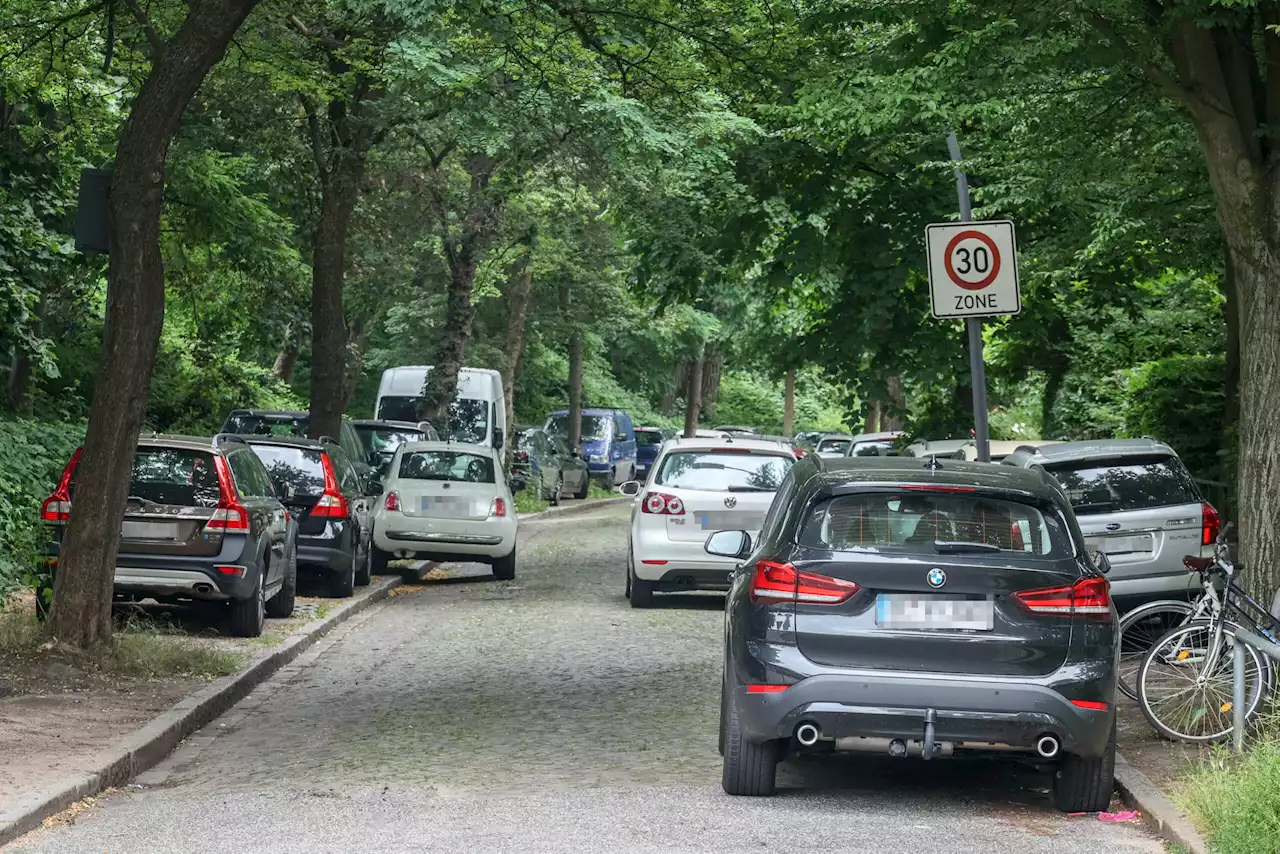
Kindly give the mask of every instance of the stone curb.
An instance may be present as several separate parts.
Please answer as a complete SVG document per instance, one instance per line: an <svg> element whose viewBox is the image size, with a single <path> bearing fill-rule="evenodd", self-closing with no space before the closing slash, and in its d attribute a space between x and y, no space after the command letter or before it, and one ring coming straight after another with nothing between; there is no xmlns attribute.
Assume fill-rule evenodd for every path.
<svg viewBox="0 0 1280 854"><path fill-rule="evenodd" d="M338 625L387 597L390 591L404 583L400 577L375 578L367 594L338 604L328 616L312 620L275 650L237 674L223 677L183 699L119 743L100 752L94 762L97 771L74 779L65 779L7 805L0 805L0 848L40 826L44 820L82 799L123 784L158 763L184 739L229 709Z"/></svg>
<svg viewBox="0 0 1280 854"><path fill-rule="evenodd" d="M1209 854L1208 846L1188 819L1148 777L1117 753L1115 761L1115 783L1122 800L1131 808L1139 811L1145 824L1162 839L1185 850L1189 854Z"/></svg>
<svg viewBox="0 0 1280 854"><path fill-rule="evenodd" d="M582 514L597 509L631 503L634 499L630 497L588 500L549 508L535 513L518 515L519 521L535 520Z"/></svg>

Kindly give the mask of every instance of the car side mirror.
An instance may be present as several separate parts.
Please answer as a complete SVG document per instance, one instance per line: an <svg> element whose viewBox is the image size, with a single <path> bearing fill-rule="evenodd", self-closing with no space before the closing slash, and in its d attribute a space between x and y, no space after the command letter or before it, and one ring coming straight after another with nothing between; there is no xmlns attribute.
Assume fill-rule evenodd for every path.
<svg viewBox="0 0 1280 854"><path fill-rule="evenodd" d="M381 495L384 490L384 485L381 479L375 476L371 476L366 483L366 495L372 496Z"/></svg>
<svg viewBox="0 0 1280 854"><path fill-rule="evenodd" d="M705 551L709 554L722 557L735 558L745 558L750 552L752 543L750 535L745 531L718 531L709 536L704 547Z"/></svg>
<svg viewBox="0 0 1280 854"><path fill-rule="evenodd" d="M501 450L503 447L505 439L503 429L495 426L494 431L494 446L495 450Z"/></svg>
<svg viewBox="0 0 1280 854"><path fill-rule="evenodd" d="M627 481L620 485L619 489L621 493L626 496L636 496L640 493L642 485L639 481L633 481Z"/></svg>
<svg viewBox="0 0 1280 854"><path fill-rule="evenodd" d="M292 484L281 481L273 481L273 486L278 498L286 499L295 497L295 490Z"/></svg>
<svg viewBox="0 0 1280 854"><path fill-rule="evenodd" d="M366 457L366 461L372 468L376 469L380 467L383 461L381 455L376 451L370 451Z"/></svg>
<svg viewBox="0 0 1280 854"><path fill-rule="evenodd" d="M1089 559L1096 571L1104 575L1110 572L1112 567L1109 558L1105 552L1096 549L1090 551L1088 555Z"/></svg>

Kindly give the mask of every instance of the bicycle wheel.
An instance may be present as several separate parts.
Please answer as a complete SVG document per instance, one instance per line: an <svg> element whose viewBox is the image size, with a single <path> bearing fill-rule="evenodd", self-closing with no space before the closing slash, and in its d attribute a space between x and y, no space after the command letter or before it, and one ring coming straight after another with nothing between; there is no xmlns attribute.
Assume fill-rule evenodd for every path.
<svg viewBox="0 0 1280 854"><path fill-rule="evenodd" d="M1154 643L1171 629L1184 624L1193 612L1193 606L1185 601L1171 600L1162 600L1141 606L1127 613L1119 622L1120 644L1120 656L1118 686L1121 692L1128 697L1137 700L1137 695L1134 680L1144 657Z"/></svg>
<svg viewBox="0 0 1280 854"><path fill-rule="evenodd" d="M1266 696L1270 680L1269 662L1254 649L1242 643L1229 643L1234 626L1223 626L1223 637L1214 645L1214 624L1209 621L1196 621L1172 630L1153 644L1142 661L1134 683L1144 715L1161 736L1171 740L1206 743L1221 739L1231 734L1233 722L1233 663L1235 654L1245 656L1245 719L1250 721L1256 715Z"/></svg>

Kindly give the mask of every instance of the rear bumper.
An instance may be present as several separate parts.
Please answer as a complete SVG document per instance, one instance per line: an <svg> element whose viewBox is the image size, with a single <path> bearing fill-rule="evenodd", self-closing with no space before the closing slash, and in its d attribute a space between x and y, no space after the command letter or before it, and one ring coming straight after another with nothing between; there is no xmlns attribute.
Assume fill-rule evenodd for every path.
<svg viewBox="0 0 1280 854"><path fill-rule="evenodd" d="M738 561L709 555L705 550L705 538L691 541L670 540L664 530L654 529L641 522L632 526L632 551L636 578L657 583L660 589L706 589L727 590ZM703 532L707 537L713 532ZM651 560L660 563L644 563Z"/></svg>
<svg viewBox="0 0 1280 854"><path fill-rule="evenodd" d="M114 591L118 595L140 598L157 597L178 597L214 601L247 599L255 592L258 560L252 541L244 535L225 535L219 555L195 557L131 553L117 554ZM246 568L243 578L218 572L216 566L241 566ZM60 550L60 542L50 542L46 555L56 561Z"/></svg>
<svg viewBox="0 0 1280 854"><path fill-rule="evenodd" d="M373 539L375 547L395 555L402 553L432 560L476 561L487 562L510 554L515 546L518 524L514 516L485 520L456 520L413 517L383 509L375 517Z"/></svg>
<svg viewBox="0 0 1280 854"><path fill-rule="evenodd" d="M1113 598L1124 599L1133 604L1138 604L1144 599L1167 598L1175 594L1184 594L1198 591L1200 586L1198 573L1179 571L1175 573L1150 575L1126 578L1113 571L1109 578Z"/></svg>
<svg viewBox="0 0 1280 854"><path fill-rule="evenodd" d="M352 522L344 521L326 522L326 529L323 535L312 535L300 534L297 539L297 560L300 568L304 570L319 570L323 573L333 575L342 575L350 571L353 559L353 552L351 539L353 530Z"/></svg>

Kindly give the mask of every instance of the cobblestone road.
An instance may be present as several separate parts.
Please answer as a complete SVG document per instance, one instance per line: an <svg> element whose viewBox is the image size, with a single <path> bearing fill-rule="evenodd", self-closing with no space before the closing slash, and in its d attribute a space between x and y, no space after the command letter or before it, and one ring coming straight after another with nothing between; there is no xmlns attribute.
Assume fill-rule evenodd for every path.
<svg viewBox="0 0 1280 854"><path fill-rule="evenodd" d="M622 597L626 509L614 508L587 516L525 523L517 581L495 583L482 567L451 566L461 579L409 590L343 626L125 791L105 796L70 823L43 830L11 846L12 852L109 852L113 854L184 852L617 851L744 851L991 852L1159 852L1163 848L1137 828L1057 815L1042 792L1048 781L1008 765L892 762L864 757L783 765L781 796L767 800L732 799L720 793L716 747L722 599L710 595L664 599L651 611L631 611Z"/></svg>

